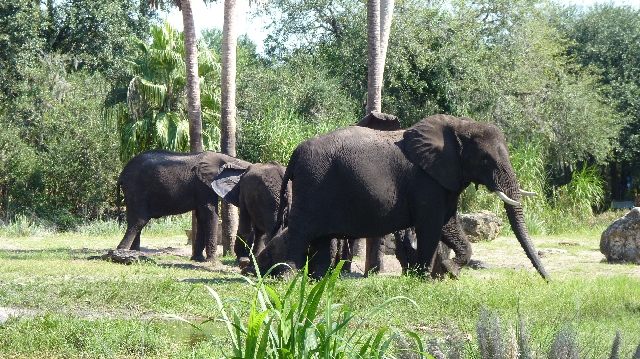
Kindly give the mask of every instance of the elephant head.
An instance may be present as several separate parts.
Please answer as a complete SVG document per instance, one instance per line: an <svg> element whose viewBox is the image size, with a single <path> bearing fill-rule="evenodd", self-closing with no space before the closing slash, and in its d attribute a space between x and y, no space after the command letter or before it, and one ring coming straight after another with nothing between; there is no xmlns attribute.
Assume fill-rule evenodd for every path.
<svg viewBox="0 0 640 359"><path fill-rule="evenodd" d="M509 154L504 135L498 127L489 123L477 122L469 118L459 118L447 115L433 115L419 122L404 132L405 155L414 163L422 168L432 177L448 190L459 193L471 183L478 185L484 185L502 199L513 231L534 266L544 279L549 278L535 250L526 228L521 203L522 195L533 195L529 192L521 191L509 159Z"/></svg>

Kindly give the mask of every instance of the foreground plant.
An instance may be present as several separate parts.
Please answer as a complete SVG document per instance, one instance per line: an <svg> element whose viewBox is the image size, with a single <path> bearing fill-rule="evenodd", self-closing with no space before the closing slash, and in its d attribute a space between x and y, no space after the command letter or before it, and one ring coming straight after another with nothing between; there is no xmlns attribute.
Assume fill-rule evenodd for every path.
<svg viewBox="0 0 640 359"><path fill-rule="evenodd" d="M382 310L393 301L404 299L415 305L414 300L401 296L396 296L385 301L380 305L361 315L342 304L333 302L335 284L338 279L344 262L340 262L336 268L313 285L308 278L308 265L298 272L290 282L284 295L280 295L271 287L265 284L264 279L258 272L257 282L245 277L246 281L255 288L247 321L242 319L235 308L226 306L214 289L204 286L216 300L221 317L209 320L224 323L231 342L231 348L223 346L214 337L207 333L208 338L218 346L226 358L394 358L394 352L412 351L415 358L433 358L424 353L422 342L415 333L407 332L416 349L399 348L393 343L403 334L395 327L383 327L374 333L366 332L363 327L369 317ZM202 330L198 325L184 320L195 328Z"/></svg>

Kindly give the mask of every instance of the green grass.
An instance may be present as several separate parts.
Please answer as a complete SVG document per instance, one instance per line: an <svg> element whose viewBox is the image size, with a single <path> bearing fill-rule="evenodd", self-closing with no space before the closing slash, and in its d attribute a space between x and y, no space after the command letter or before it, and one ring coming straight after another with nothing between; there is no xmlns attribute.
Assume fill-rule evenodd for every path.
<svg viewBox="0 0 640 359"><path fill-rule="evenodd" d="M0 326L0 357L17 358L111 358L187 358L224 356L219 348L203 334L165 318L167 314L176 315L197 323L221 316L219 305L206 288L214 289L229 314L233 308L242 320L248 320L256 290L231 266L189 263L187 256L172 252L153 254L154 263L143 263L126 266L89 258L116 246L122 236L106 230L102 233L94 228L93 235L70 233L29 236L0 236L0 306L20 314ZM330 302L352 313L374 313L359 327L353 321L346 326L350 330L357 327L366 338L390 326L405 334L402 339L397 338L390 344L393 348L416 347L404 330L416 333L424 343L437 342L441 348L459 348L468 357L479 357L476 328L484 310L497 316L504 334L522 318L529 334L531 349L542 357L549 353L559 331L569 326L574 332L582 358L607 358L617 331L621 331L621 358L630 358L640 342L640 267L632 265L613 265L602 262L598 250L599 232L558 237L533 237L536 248L558 248L560 242L576 242L576 246L562 246L568 253L562 256L551 255L542 259L552 279L550 283L544 282L534 271L514 238L502 237L492 242L474 244L474 257L490 263L491 269L478 270L464 269L459 280L429 281L419 277L382 275L365 278L346 277L334 280ZM171 234L150 233L143 235L142 246L149 248L176 248L188 251L180 225L165 229ZM206 330L225 348L231 349L232 342L223 325L205 324ZM268 278L265 282L282 300L293 282ZM393 301L385 305L385 310L373 311L391 297L410 297L417 305L404 301ZM232 263L233 258L221 258L224 263ZM315 283L309 283L307 293Z"/></svg>

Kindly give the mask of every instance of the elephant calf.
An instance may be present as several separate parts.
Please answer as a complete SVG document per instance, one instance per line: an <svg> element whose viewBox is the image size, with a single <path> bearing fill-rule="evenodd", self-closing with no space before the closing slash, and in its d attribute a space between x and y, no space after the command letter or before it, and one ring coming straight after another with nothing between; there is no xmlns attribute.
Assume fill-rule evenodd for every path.
<svg viewBox="0 0 640 359"><path fill-rule="evenodd" d="M228 202L238 207L239 211L239 220L238 235L241 240L236 240L234 250L242 269L251 263L248 249L252 248L255 257L269 241L271 232L275 225L280 203L280 193L285 167L276 162L272 161L264 164L252 164L241 177L237 185L233 182L221 183L217 190ZM284 207L288 209L290 196L290 184L284 198L287 203Z"/></svg>
<svg viewBox="0 0 640 359"><path fill-rule="evenodd" d="M203 253L206 249L206 259L214 261L217 242L218 204L219 197L214 190L218 183L237 183L242 173L249 167L251 163L223 154L209 151L197 153L182 153L163 150L151 150L134 157L126 165L118 178L117 203L120 212L120 187L125 198L127 228L124 236L117 248L140 250L140 232L150 219L194 211L197 219L197 226L195 238L192 242L192 260L205 261Z"/></svg>

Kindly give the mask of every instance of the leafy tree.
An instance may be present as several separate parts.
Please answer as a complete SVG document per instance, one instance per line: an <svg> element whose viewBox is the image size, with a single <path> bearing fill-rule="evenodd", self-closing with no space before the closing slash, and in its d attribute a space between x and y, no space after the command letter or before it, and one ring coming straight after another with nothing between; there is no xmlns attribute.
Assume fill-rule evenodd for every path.
<svg viewBox="0 0 640 359"><path fill-rule="evenodd" d="M107 100L108 116L117 120L120 135L121 161L126 162L135 155L145 150L159 148L188 152L190 148L189 122L187 118L186 81L184 58L184 48L182 34L166 23L152 26L152 40L150 44L140 42L137 57L131 61L131 79L126 90L126 98L117 96L123 89L115 89ZM213 53L201 43L199 53L199 76L202 80L203 138L205 148L215 150L219 149L219 121L220 107L219 80L220 68Z"/></svg>
<svg viewBox="0 0 640 359"><path fill-rule="evenodd" d="M587 70L594 72L603 86L601 91L618 112L625 116L625 120L619 119L622 125L616 148L615 160L621 163L620 170L634 172L636 178L640 176L640 106L640 45L640 8L629 6L616 6L612 4L597 4L588 9L571 8L565 16L559 20L557 26L563 30L572 41L567 50L568 55L573 57ZM614 183L617 187L617 179L613 177ZM616 168L615 162L611 167Z"/></svg>
<svg viewBox="0 0 640 359"><path fill-rule="evenodd" d="M142 39L147 36L149 27L157 14L147 4L145 0L112 0L108 1L74 0L54 1L48 0L46 8L48 23L43 32L44 39L48 47L47 51L68 54L72 60L66 65L75 70L84 69L105 73L109 78L117 78L121 68L122 61L135 47L136 39Z"/></svg>
<svg viewBox="0 0 640 359"><path fill-rule="evenodd" d="M0 108L18 95L20 83L25 80L25 71L38 61L38 54L43 48L45 43L40 35L41 30L46 24L46 18L39 6L38 2L31 0L0 0Z"/></svg>

